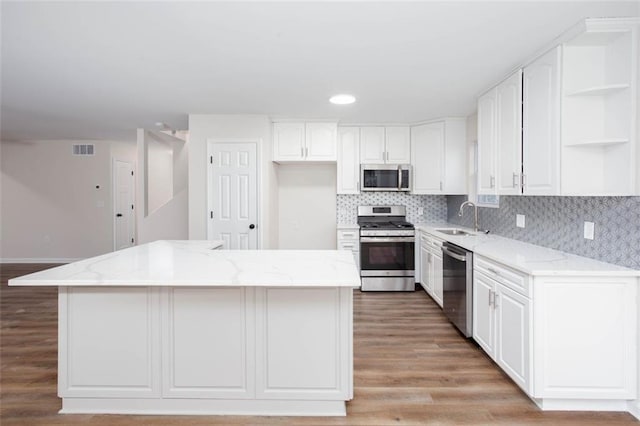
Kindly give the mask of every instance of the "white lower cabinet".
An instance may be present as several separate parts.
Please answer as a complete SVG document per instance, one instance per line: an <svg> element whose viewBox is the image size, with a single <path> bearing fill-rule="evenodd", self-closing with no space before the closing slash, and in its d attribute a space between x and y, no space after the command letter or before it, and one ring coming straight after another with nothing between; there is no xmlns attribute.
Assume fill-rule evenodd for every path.
<svg viewBox="0 0 640 426"><path fill-rule="evenodd" d="M250 325L255 322L253 291L248 291L244 288L191 288L170 287L163 295L163 303L168 308L163 310L163 328L167 337L163 341L163 396L168 397L197 398L229 398L238 399L253 398L255 394L255 377L247 373L255 363L255 330ZM194 324L204 325L194 330Z"/></svg>
<svg viewBox="0 0 640 426"><path fill-rule="evenodd" d="M352 322L353 288L343 287L285 288L260 287L59 287L59 396L63 398L63 412L152 413L174 414L178 413L227 414L234 412L271 413L317 413L324 409L334 409L333 403L342 404L353 397L353 326Z"/></svg>
<svg viewBox="0 0 640 426"><path fill-rule="evenodd" d="M443 305L443 263L441 250L442 242L443 241L423 231L420 231L419 244L418 243L416 249L420 254L419 258L420 264L419 270L420 274L419 278L422 286L425 290L441 308Z"/></svg>
<svg viewBox="0 0 640 426"><path fill-rule="evenodd" d="M360 256L359 233L359 228L355 227L350 227L343 229L338 229L337 234L337 250L347 250L353 253L357 268L360 269Z"/></svg>
<svg viewBox="0 0 640 426"><path fill-rule="evenodd" d="M625 410L626 400L637 398L638 388L637 342L638 336L637 310L638 286L635 277L605 276L572 276L540 275L530 276L476 254L474 259L473 300L473 338L508 376L544 410Z"/></svg>
<svg viewBox="0 0 640 426"><path fill-rule="evenodd" d="M473 286L473 338L487 354L493 358L495 355L495 319L496 317L493 306L493 299L496 288L496 283L477 271L474 271Z"/></svg>
<svg viewBox="0 0 640 426"><path fill-rule="evenodd" d="M496 313L496 348L495 359L497 363L511 378L517 384L527 393L531 393L531 376L530 361L531 337L530 333L531 317L531 300L517 293L502 285L498 284L494 302Z"/></svg>
<svg viewBox="0 0 640 426"><path fill-rule="evenodd" d="M479 270L474 270L473 333L474 339L483 349L511 378L519 386L527 393L531 394L531 372L530 365L531 335L530 331L531 321L531 300L489 277Z"/></svg>

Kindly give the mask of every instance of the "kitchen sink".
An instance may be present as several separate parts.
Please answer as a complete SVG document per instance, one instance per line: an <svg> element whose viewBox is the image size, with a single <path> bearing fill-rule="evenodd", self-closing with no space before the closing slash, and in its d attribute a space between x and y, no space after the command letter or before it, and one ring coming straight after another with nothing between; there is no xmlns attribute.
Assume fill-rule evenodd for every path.
<svg viewBox="0 0 640 426"><path fill-rule="evenodd" d="M449 235L458 235L462 236L467 235L473 235L473 234L464 230L456 228L448 228L446 229L436 229L436 231Z"/></svg>

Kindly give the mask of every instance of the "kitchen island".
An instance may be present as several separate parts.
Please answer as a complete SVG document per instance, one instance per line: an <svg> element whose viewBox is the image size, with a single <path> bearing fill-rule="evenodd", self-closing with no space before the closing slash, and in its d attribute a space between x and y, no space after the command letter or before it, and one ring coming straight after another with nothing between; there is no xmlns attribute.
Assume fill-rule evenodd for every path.
<svg viewBox="0 0 640 426"><path fill-rule="evenodd" d="M308 415L346 415L345 402L353 398L353 314L352 291L361 284L352 254L344 251L297 251L279 250L235 251L219 250L222 243L213 241L157 241L10 280L9 285L58 286L58 394L62 399L62 413L187 414Z"/></svg>

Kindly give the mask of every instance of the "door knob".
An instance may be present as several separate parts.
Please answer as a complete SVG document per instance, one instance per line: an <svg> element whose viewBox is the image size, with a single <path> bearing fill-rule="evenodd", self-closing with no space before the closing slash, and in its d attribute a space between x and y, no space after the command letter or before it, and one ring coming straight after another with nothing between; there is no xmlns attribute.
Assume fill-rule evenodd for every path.
<svg viewBox="0 0 640 426"><path fill-rule="evenodd" d="M120 213L117 213L116 216L117 217L121 217L124 216Z"/></svg>
<svg viewBox="0 0 640 426"><path fill-rule="evenodd" d="M249 229L254 229L255 228L255 224L250 224L249 227Z"/></svg>

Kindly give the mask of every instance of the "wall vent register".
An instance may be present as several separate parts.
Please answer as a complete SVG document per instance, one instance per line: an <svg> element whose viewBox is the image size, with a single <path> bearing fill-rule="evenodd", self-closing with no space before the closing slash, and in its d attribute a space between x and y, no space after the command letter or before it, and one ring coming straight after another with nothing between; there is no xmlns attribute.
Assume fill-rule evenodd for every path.
<svg viewBox="0 0 640 426"><path fill-rule="evenodd" d="M94 145L92 144L74 144L72 148L72 154L75 156L93 156L94 154Z"/></svg>

